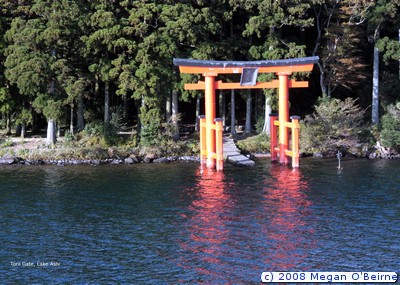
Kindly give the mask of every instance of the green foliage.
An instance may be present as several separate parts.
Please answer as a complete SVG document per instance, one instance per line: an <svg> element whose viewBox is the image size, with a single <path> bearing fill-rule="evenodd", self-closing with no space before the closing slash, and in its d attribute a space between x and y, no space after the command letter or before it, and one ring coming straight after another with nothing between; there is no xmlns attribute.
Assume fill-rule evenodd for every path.
<svg viewBox="0 0 400 285"><path fill-rule="evenodd" d="M10 93L8 88L4 87L0 87L0 114L6 114L6 113L11 111L13 106L12 97Z"/></svg>
<svg viewBox="0 0 400 285"><path fill-rule="evenodd" d="M237 141L237 146L243 151L247 153L265 153L270 151L270 140L267 134L263 133L262 133L255 136L249 137L245 139Z"/></svg>
<svg viewBox="0 0 400 285"><path fill-rule="evenodd" d="M260 115L259 115L257 119L256 118L255 127L257 133L262 133L265 121L265 115L264 113Z"/></svg>
<svg viewBox="0 0 400 285"><path fill-rule="evenodd" d="M376 45L380 52L383 52L383 59L386 64L391 60L399 60L400 58L400 44L398 40L392 40L387 37L381 38L383 39L378 40L377 45Z"/></svg>
<svg viewBox="0 0 400 285"><path fill-rule="evenodd" d="M160 132L161 127L159 110L156 108L149 108L146 106L142 106L140 110L141 110L140 118L142 127L141 126L140 141L140 146L153 146L158 144L158 140Z"/></svg>
<svg viewBox="0 0 400 285"><path fill-rule="evenodd" d="M121 106L117 106L119 107L115 107L111 108L111 116L110 121L107 132L112 135L116 134L120 131L126 128L126 125L123 114L123 110Z"/></svg>
<svg viewBox="0 0 400 285"><path fill-rule="evenodd" d="M123 143L125 141L117 133L124 128L125 124L122 118L122 108L115 108L112 112L110 122L106 129L102 121L91 122L86 125L84 131L82 132L83 138L79 137L86 145L95 145L97 144L103 146L117 146Z"/></svg>
<svg viewBox="0 0 400 285"><path fill-rule="evenodd" d="M69 143L74 141L74 137L72 133L68 130L66 130L64 136L65 142Z"/></svg>
<svg viewBox="0 0 400 285"><path fill-rule="evenodd" d="M13 141L10 139L9 138L5 139L0 137L0 147L3 148L9 147L13 146Z"/></svg>
<svg viewBox="0 0 400 285"><path fill-rule="evenodd" d="M104 134L104 126L103 122L99 121L95 122L91 122L85 125L85 127L84 131L89 137L94 136L103 136Z"/></svg>
<svg viewBox="0 0 400 285"><path fill-rule="evenodd" d="M386 114L382 118L382 126L381 135L382 143L385 147L389 147L399 152L400 150L400 101L396 105L392 105L388 106Z"/></svg>
<svg viewBox="0 0 400 285"><path fill-rule="evenodd" d="M25 108L24 107L18 115L16 119L16 123L19 124L28 124L32 123L32 115L31 111Z"/></svg>
<svg viewBox="0 0 400 285"><path fill-rule="evenodd" d="M335 98L321 97L315 108L315 113L312 115L307 115L301 127L301 140L300 140L302 152L313 153L328 150L334 150L338 147L349 146L357 141L357 134L362 124L365 111L358 106L355 99L347 98L343 101Z"/></svg>

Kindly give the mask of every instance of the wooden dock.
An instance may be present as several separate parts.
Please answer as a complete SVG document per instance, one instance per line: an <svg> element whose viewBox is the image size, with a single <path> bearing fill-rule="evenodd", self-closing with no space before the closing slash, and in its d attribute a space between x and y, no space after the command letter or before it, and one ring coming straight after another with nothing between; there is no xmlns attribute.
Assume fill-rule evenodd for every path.
<svg viewBox="0 0 400 285"><path fill-rule="evenodd" d="M255 165L255 162L246 156L242 155L240 151L235 144L233 140L233 139L227 137L223 137L223 148L224 158L226 162L232 164L236 166L244 166L251 167Z"/></svg>

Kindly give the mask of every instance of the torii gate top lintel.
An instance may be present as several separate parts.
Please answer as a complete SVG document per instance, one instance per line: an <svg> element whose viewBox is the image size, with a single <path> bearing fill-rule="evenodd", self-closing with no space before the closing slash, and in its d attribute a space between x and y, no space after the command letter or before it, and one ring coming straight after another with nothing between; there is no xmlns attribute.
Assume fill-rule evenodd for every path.
<svg viewBox="0 0 400 285"><path fill-rule="evenodd" d="M289 59L271 60L249 61L229 61L207 60L199 60L175 58L173 60L174 65L179 66L181 73L205 73L214 72L218 74L223 74L242 73L243 68L258 68L258 73L281 72L304 72L311 71L314 64L318 62L319 58L317 55L312 57L297 58Z"/></svg>

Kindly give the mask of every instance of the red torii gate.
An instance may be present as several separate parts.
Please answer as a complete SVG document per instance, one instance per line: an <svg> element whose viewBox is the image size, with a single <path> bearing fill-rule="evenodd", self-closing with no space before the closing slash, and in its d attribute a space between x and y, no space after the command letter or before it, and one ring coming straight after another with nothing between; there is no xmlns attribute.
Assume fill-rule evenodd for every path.
<svg viewBox="0 0 400 285"><path fill-rule="evenodd" d="M279 117L271 114L271 161L276 161L279 153L279 162L287 165L289 161L288 156L292 156L292 167L299 167L299 117L295 116L291 117L292 122L289 121L289 88L304 88L308 87L308 81L298 81L288 78L294 72L311 72L314 64L318 62L319 56L312 57L278 60L248 61L223 61L197 60L174 58L173 63L179 67L181 73L202 74L206 80L190 84L185 84L185 90L205 90L205 116L200 116L200 155L202 165L206 164L208 168L215 168L223 171L222 127L222 119L216 118L216 113L215 90L220 89L252 89L279 88ZM238 74L241 73L241 81L231 83L214 80L220 74ZM276 73L279 79L268 82L256 82L258 73ZM289 129L292 129L292 147L289 151ZM277 128L279 125L279 145L277 145Z"/></svg>

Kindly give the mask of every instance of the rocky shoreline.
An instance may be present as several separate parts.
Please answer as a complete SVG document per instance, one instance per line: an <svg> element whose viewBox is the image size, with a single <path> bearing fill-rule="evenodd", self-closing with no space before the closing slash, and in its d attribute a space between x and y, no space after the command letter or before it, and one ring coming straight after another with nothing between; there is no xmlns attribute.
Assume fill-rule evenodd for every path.
<svg viewBox="0 0 400 285"><path fill-rule="evenodd" d="M35 159L33 160L29 159L25 159L18 157L4 157L0 158L0 165L56 165L60 166L77 165L91 165L95 166L107 164L113 165L126 164L126 165L142 163L159 163L182 162L200 162L200 158L197 156L177 156L163 157L152 159L146 157L142 158L134 156L130 156L126 158L118 158L96 159Z"/></svg>
<svg viewBox="0 0 400 285"><path fill-rule="evenodd" d="M122 159L118 157L101 159L77 159L73 158L65 159L28 159L15 156L10 156L0 157L0 166L9 165L55 165L59 166L80 165L90 165L94 166L103 165L119 165L123 164L127 165L143 163L152 163L156 164L160 163L183 162L200 162L199 156L186 155L180 156L173 156L152 158L148 156L141 157L135 155L131 155ZM362 156L357 156L349 155L354 158L379 159L400 159L400 154L393 153L383 154L370 153L370 154ZM262 158L271 157L267 154L252 154L251 157L258 158ZM325 158L331 158L335 157L334 155L328 156L323 156L317 154L312 157Z"/></svg>
<svg viewBox="0 0 400 285"><path fill-rule="evenodd" d="M162 151L158 148L144 148L140 149L111 147L105 148L98 147L86 148L77 148L59 147L54 149L42 147L36 141L36 144L28 145L16 144L12 146L1 149L0 156L0 165L56 165L60 166L77 165L92 165L94 166L107 164L112 165L126 164L125 165L144 163L160 163L183 162L201 162L198 154L192 152L176 154L170 151ZM363 147L359 146L352 148L341 148L343 157L352 158L377 159L400 159L400 154L393 150L382 147L378 142L374 147ZM303 153L301 157L335 158L338 150L332 149L321 152L310 154ZM249 154L251 158L262 158L269 157L269 152L261 154Z"/></svg>

